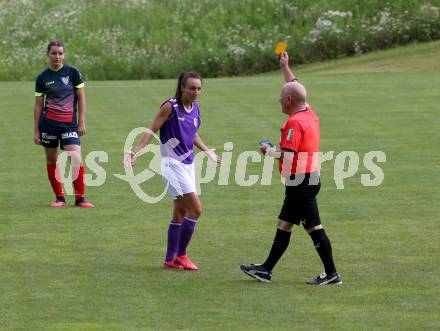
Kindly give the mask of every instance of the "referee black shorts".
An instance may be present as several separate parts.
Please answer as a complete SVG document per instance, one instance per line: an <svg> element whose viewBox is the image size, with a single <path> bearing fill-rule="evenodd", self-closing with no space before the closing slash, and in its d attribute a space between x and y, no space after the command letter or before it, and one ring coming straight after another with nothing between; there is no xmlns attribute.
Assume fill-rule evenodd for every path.
<svg viewBox="0 0 440 331"><path fill-rule="evenodd" d="M313 227L321 224L316 197L320 189L321 185L318 173L314 171L314 173L291 175L290 178L286 178L285 199L278 218L281 220L298 225L302 223L305 229Z"/></svg>

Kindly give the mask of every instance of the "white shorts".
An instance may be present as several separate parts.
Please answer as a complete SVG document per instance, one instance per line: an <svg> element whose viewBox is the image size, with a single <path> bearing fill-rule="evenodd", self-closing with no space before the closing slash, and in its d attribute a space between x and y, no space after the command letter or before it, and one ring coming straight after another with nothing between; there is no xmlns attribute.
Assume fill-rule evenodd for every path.
<svg viewBox="0 0 440 331"><path fill-rule="evenodd" d="M172 158L168 157L162 157L161 167L161 171L164 181L167 186L168 192L171 196L174 199L185 194L195 192L197 193L195 185L195 172L193 163L189 164L185 164Z"/></svg>

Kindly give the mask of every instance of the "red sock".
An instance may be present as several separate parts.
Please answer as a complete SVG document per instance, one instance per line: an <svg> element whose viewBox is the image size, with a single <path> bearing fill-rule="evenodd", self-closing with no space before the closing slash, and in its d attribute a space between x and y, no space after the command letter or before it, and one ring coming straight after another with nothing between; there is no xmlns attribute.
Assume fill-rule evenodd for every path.
<svg viewBox="0 0 440 331"><path fill-rule="evenodd" d="M73 168L72 171L72 176L75 176L75 173L78 172L78 174L77 178L73 181L73 185L75 193L75 199L78 199L84 197L85 186L84 183L84 167L82 164L79 169L77 168Z"/></svg>
<svg viewBox="0 0 440 331"><path fill-rule="evenodd" d="M57 198L58 197L64 197L64 191L63 193L62 183L57 180L56 177L56 164L47 164L47 171L49 180L51 184L53 190Z"/></svg>

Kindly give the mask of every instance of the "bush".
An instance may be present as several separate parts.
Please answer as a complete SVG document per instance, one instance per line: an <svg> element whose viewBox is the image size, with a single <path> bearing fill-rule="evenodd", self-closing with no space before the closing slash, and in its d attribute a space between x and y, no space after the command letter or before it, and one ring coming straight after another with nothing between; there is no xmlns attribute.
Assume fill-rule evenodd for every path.
<svg viewBox="0 0 440 331"><path fill-rule="evenodd" d="M48 64L45 54L47 42L53 39L62 39L66 45L66 61L80 68L87 78L95 80L163 78L176 77L181 70L194 70L207 77L248 74L272 70L277 67L273 52L276 42L284 40L289 44L289 53L295 62L302 63L346 56L418 41L430 41L440 38L439 0L398 0L386 2L380 1L319 0L314 2L299 0L293 3L287 0L206 0L197 2L184 0L108 0L87 1L83 0L36 0L0 1L0 27L2 34L0 45L0 80L32 80Z"/></svg>

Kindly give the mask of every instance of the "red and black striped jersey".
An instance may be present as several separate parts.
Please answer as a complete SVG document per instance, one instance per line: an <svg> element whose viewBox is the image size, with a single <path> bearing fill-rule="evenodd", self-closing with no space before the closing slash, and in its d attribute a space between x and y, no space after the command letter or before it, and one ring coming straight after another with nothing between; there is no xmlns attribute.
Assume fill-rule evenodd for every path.
<svg viewBox="0 0 440 331"><path fill-rule="evenodd" d="M84 82L78 69L68 65L64 65L61 69L55 71L49 68L44 71L36 78L35 96L45 96L44 105L44 110L43 115L49 119L61 122L76 122L77 101L75 89L84 88Z"/></svg>

